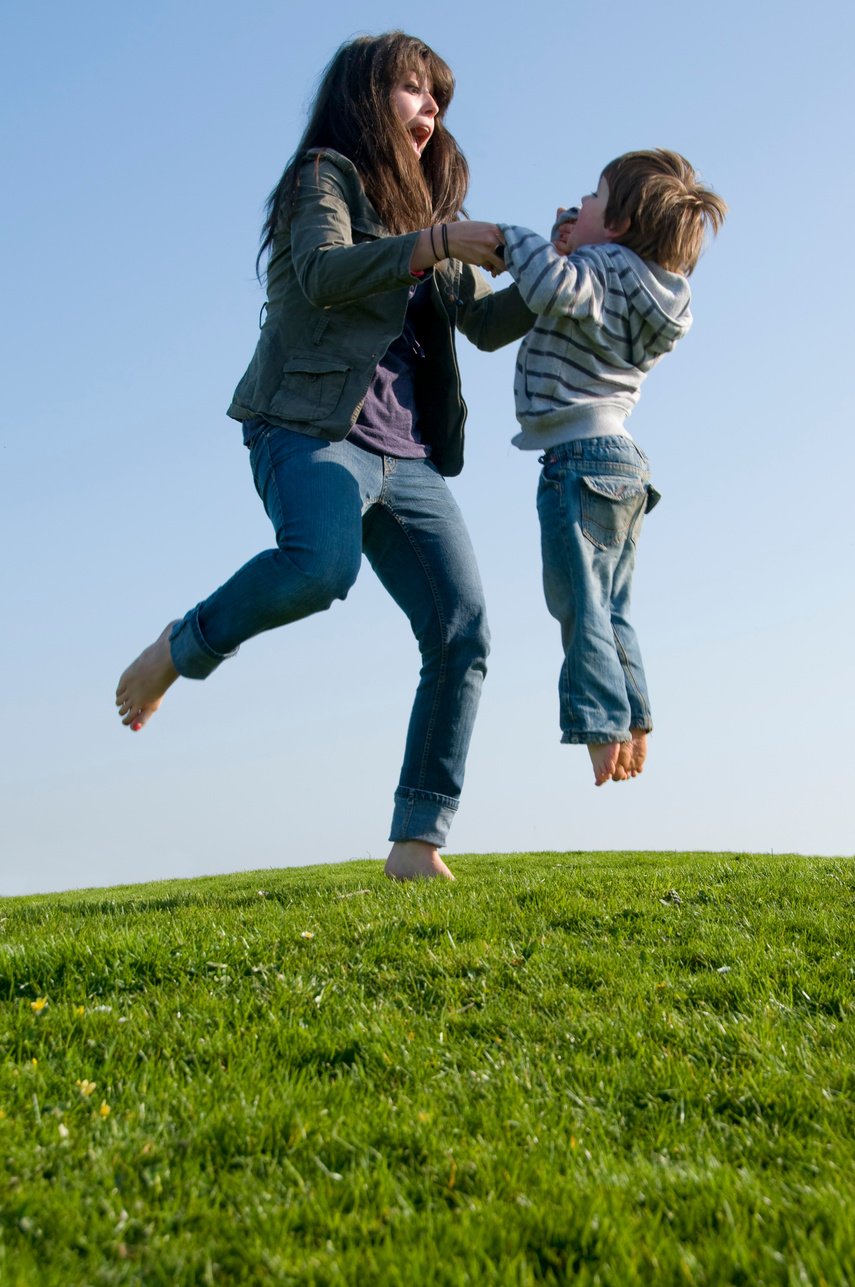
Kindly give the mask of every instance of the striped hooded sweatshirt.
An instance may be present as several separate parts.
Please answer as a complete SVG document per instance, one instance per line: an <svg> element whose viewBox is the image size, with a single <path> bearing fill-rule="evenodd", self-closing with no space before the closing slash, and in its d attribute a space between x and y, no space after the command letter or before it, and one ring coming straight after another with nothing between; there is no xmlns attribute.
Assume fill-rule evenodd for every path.
<svg viewBox="0 0 855 1287"><path fill-rule="evenodd" d="M512 442L523 450L542 450L578 438L627 433L624 422L638 400L641 381L661 356L670 351L691 326L690 287L685 277L666 270L616 242L585 246L569 256L560 256L551 243L527 228L500 224L505 240L505 261L528 308L537 315L519 350L514 385L517 417L522 427Z"/></svg>

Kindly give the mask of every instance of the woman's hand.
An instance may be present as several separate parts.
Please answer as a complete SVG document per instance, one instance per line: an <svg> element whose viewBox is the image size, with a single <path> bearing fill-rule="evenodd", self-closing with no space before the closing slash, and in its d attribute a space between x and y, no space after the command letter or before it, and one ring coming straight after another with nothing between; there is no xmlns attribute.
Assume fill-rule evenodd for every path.
<svg viewBox="0 0 855 1287"><path fill-rule="evenodd" d="M422 272L446 258L454 258L466 263L479 266L490 272L494 277L506 270L502 256L504 239L500 230L496 224L476 221L456 221L421 231L409 267L412 272Z"/></svg>
<svg viewBox="0 0 855 1287"><path fill-rule="evenodd" d="M479 266L488 270L495 276L505 271L503 253L504 237L496 224L476 221L460 221L445 225L447 232L447 246L451 256L463 262Z"/></svg>

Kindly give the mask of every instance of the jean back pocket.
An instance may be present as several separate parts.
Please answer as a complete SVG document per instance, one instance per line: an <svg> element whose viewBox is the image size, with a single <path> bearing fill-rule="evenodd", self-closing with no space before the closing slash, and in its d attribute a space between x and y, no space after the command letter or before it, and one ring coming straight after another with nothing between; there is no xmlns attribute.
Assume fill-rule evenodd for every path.
<svg viewBox="0 0 855 1287"><path fill-rule="evenodd" d="M600 549L606 549L622 544L632 533L647 502L647 486L640 478L614 475L583 475L580 480L581 486L581 519L582 529L587 539Z"/></svg>

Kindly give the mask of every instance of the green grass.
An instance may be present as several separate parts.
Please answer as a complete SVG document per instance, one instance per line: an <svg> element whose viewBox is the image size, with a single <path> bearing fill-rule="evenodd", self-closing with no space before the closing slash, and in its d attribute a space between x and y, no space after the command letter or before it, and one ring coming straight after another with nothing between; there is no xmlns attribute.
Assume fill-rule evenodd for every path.
<svg viewBox="0 0 855 1287"><path fill-rule="evenodd" d="M855 864L852 860L712 854L542 854L456 857L457 882L394 886L369 862L29 898L0 902L0 1284L384 1283L471 1284L846 1284L855 1281L855 1005L853 979Z"/></svg>

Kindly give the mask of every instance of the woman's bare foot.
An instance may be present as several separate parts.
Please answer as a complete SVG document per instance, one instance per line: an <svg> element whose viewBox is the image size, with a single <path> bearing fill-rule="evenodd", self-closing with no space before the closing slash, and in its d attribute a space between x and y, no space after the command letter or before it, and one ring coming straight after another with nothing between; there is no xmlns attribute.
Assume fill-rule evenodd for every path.
<svg viewBox="0 0 855 1287"><path fill-rule="evenodd" d="M139 731L159 707L167 690L179 676L172 662L169 638L174 622L171 622L163 631L154 643L148 646L122 674L116 692L116 702L123 725L131 727L133 731Z"/></svg>
<svg viewBox="0 0 855 1287"><path fill-rule="evenodd" d="M394 842L384 868L385 875L391 879L401 881L424 879L430 879L438 877L453 881L455 878L440 856L437 848L428 842L416 840Z"/></svg>
<svg viewBox="0 0 855 1287"><path fill-rule="evenodd" d="M622 744L617 742L611 742L603 744L593 743L586 744L593 765L595 778L595 785L599 786L611 779L619 772L619 757ZM620 776L614 780L621 780Z"/></svg>
<svg viewBox="0 0 855 1287"><path fill-rule="evenodd" d="M630 729L632 741L621 744L618 762L618 771L623 770L623 777L615 780L622 780L635 777L642 772L647 752L647 733L641 729Z"/></svg>

